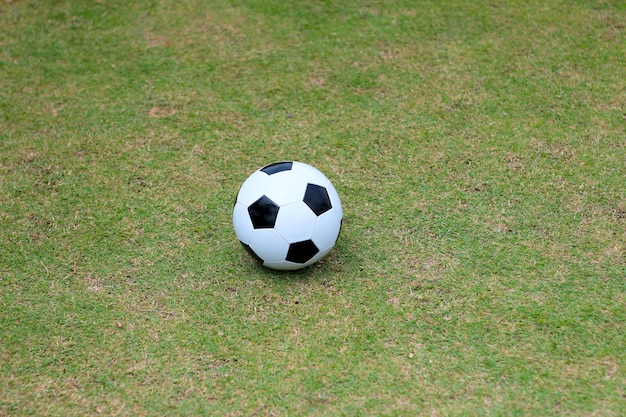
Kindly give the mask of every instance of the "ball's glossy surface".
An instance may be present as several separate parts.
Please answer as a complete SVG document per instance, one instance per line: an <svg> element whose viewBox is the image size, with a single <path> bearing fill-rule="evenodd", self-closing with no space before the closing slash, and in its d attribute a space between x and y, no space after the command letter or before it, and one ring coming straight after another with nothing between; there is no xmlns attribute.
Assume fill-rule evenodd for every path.
<svg viewBox="0 0 626 417"><path fill-rule="evenodd" d="M317 169L307 164L293 161L284 161L268 165L254 172L241 186L233 210L233 225L238 238L244 247L266 267L281 270L293 270L303 268L316 262L328 254L335 244L340 232L343 214L340 200L336 190L328 178Z"/></svg>

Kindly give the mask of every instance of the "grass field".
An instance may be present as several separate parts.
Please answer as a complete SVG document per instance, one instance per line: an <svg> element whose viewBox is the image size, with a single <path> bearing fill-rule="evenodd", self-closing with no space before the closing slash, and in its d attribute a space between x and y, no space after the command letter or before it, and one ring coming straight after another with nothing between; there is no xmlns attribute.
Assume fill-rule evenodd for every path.
<svg viewBox="0 0 626 417"><path fill-rule="evenodd" d="M626 6L622 0L365 1L199 0L173 1L4 0L0 2L0 417L34 415L209 416L625 416L626 410ZM261 269L239 245L231 226L231 209L240 183L259 166L286 158L314 164L332 180L342 199L345 215L342 233L332 254L311 268L291 274Z"/></svg>

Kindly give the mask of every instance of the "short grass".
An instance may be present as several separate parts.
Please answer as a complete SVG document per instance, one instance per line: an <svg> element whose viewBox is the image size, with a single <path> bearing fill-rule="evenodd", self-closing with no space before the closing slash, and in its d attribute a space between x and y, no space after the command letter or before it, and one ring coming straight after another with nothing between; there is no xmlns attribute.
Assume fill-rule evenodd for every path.
<svg viewBox="0 0 626 417"><path fill-rule="evenodd" d="M81 416L90 415L372 416L537 415L624 416L626 407L626 6L619 0L402 1L162 0L140 1L0 1L0 416L45 415ZM239 184L257 167L283 158L301 160L320 168L334 183L344 201L345 223L337 246L329 257L305 271L287 274L262 270L240 247L231 228L231 209Z"/></svg>

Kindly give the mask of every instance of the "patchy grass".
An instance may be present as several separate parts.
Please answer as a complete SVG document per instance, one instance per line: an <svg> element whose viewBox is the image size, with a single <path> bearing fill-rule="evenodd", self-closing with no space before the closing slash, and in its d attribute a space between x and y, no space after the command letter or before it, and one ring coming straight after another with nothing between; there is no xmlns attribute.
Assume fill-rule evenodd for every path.
<svg viewBox="0 0 626 417"><path fill-rule="evenodd" d="M0 415L419 415L625 415L626 283L626 119L626 9L617 1L529 2L343 2L215 1L94 2L33 0L0 3L0 408ZM241 182L257 167L279 159L299 159L325 171L341 195L346 216L341 238L330 256L307 270L286 274L260 269L241 249L231 228L231 205Z"/></svg>

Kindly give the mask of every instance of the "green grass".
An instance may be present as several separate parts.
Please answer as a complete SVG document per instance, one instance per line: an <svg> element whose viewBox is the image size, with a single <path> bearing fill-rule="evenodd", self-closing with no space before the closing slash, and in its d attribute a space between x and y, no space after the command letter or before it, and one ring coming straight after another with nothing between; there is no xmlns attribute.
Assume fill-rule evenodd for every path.
<svg viewBox="0 0 626 417"><path fill-rule="evenodd" d="M115 415L350 416L551 415L626 416L626 9L622 1L252 1L23 1L0 1L0 415ZM332 180L342 198L345 216L342 234L332 254L306 271L284 274L261 269L239 246L231 226L232 203L241 182L259 166L281 159L301 160L319 168Z"/></svg>

